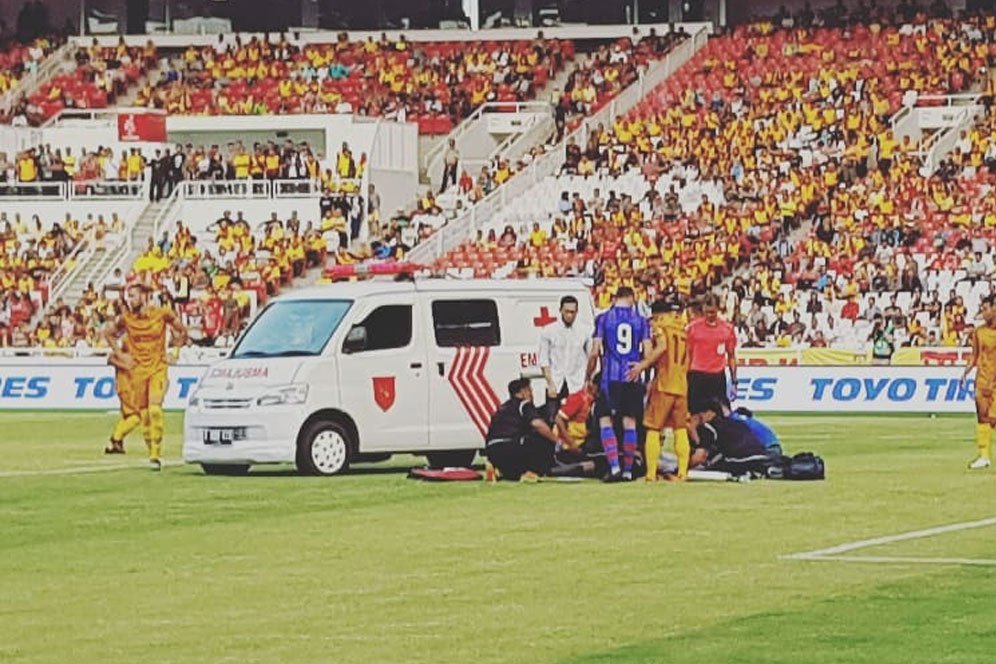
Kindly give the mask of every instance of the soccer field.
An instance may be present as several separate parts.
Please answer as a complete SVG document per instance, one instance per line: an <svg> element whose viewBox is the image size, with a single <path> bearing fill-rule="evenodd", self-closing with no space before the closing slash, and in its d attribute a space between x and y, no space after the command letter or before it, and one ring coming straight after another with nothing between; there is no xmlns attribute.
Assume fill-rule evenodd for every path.
<svg viewBox="0 0 996 664"><path fill-rule="evenodd" d="M423 484L404 478L409 457L328 479L297 477L288 469L269 469L240 478L205 477L197 467L172 466L158 476L143 467L138 436L129 440L129 456L106 459L99 453L115 418L108 414L0 414L0 524L0 662L780 662L914 662L991 663L996 647L996 523L857 548L838 559L794 560L782 556L996 516L996 472L964 470L973 453L971 417L769 417L790 451L815 450L827 459L829 480L821 483L757 482L746 484ZM177 458L180 417L169 416L168 452Z"/></svg>

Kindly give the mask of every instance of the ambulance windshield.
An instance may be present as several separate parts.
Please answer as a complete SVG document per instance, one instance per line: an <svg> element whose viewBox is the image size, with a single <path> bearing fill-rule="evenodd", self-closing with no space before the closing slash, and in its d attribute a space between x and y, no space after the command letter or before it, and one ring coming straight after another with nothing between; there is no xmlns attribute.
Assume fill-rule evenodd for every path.
<svg viewBox="0 0 996 664"><path fill-rule="evenodd" d="M342 321L352 302L343 300L286 300L275 302L264 310L242 337L232 353L231 358L249 358L311 356L319 355Z"/></svg>

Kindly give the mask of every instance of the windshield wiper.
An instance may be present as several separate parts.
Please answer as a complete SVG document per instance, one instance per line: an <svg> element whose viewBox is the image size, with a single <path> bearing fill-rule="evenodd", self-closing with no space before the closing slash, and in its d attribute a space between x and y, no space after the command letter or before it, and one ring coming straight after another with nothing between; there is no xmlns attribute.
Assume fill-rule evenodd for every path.
<svg viewBox="0 0 996 664"><path fill-rule="evenodd" d="M232 356L233 359L244 358L257 358L272 357L273 355L269 353L262 351L245 351Z"/></svg>

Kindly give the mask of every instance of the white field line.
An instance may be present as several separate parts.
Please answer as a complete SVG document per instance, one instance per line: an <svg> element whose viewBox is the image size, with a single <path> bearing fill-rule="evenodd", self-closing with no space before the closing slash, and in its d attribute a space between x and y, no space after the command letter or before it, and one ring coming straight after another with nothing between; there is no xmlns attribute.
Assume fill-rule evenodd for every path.
<svg viewBox="0 0 996 664"><path fill-rule="evenodd" d="M858 550L897 542L906 541L966 530L996 525L996 516L984 519L952 524L898 534L866 539L817 550L786 555L779 558L786 560L823 561L895 564L939 564L962 565L996 565L996 560L951 558L929 558L893 556L865 556L843 555Z"/></svg>
<svg viewBox="0 0 996 664"><path fill-rule="evenodd" d="M893 564L900 565L907 564L954 565L996 566L996 560L985 559L908 557L898 556L822 556L807 558L795 558L799 560L816 561L885 564Z"/></svg>
<svg viewBox="0 0 996 664"><path fill-rule="evenodd" d="M137 462L123 463L50 469L18 470L0 470L0 478L9 478L39 476L58 475L88 474L129 469L140 469L148 467L146 463ZM168 461L163 464L169 466L183 465L183 462L172 462Z"/></svg>

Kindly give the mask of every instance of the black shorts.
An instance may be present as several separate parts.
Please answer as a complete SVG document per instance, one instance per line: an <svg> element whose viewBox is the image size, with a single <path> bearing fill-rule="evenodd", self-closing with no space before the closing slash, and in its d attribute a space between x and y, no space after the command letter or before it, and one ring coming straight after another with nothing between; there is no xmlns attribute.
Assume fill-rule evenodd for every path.
<svg viewBox="0 0 996 664"><path fill-rule="evenodd" d="M640 383L618 382L609 382L607 389L600 390L595 407L595 413L598 418L615 416L641 418L643 410L644 396L644 386Z"/></svg>
<svg viewBox="0 0 996 664"><path fill-rule="evenodd" d="M689 409L692 414L700 413L706 408L710 401L717 400L727 405L729 404L726 372L709 373L694 371L688 371L688 389Z"/></svg>
<svg viewBox="0 0 996 664"><path fill-rule="evenodd" d="M499 471L504 479L517 480L526 472L530 471L542 475L548 474L554 462L555 447L553 443L535 434L531 434L520 438L490 441L486 443L485 454L489 460Z"/></svg>

